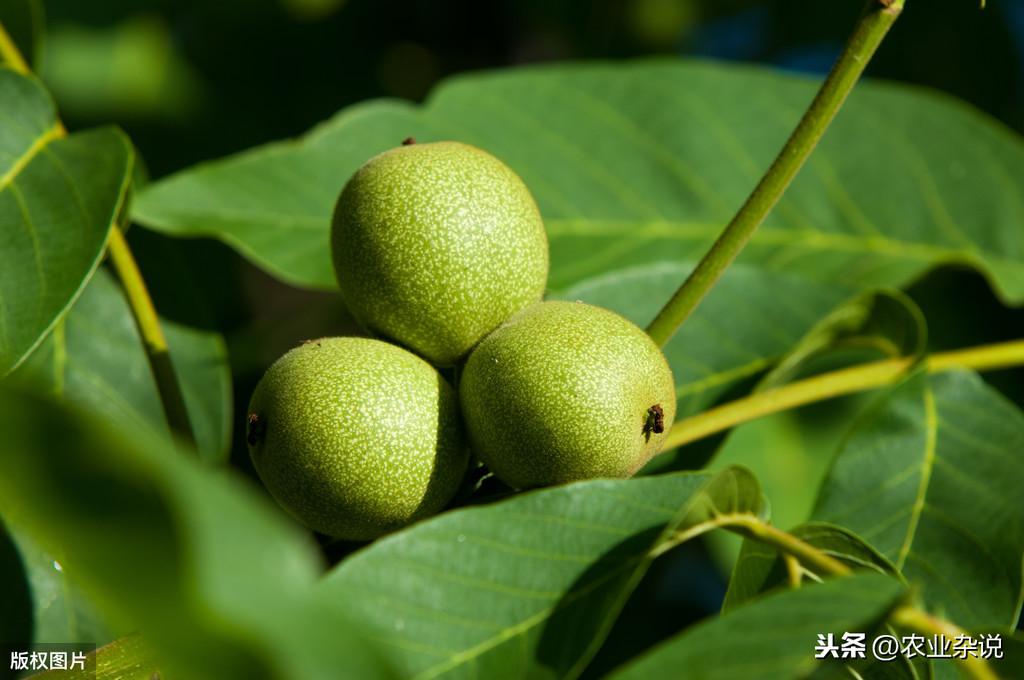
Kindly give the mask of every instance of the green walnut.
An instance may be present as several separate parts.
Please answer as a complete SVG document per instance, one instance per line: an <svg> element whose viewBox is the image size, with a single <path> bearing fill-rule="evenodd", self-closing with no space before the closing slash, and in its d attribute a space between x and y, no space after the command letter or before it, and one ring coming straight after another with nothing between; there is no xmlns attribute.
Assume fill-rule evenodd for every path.
<svg viewBox="0 0 1024 680"><path fill-rule="evenodd" d="M544 227L537 207L523 181L501 161L478 148L457 142L419 143L411 143L382 153L365 163L350 179L339 196L333 217L331 244L334 267L343 298L355 318L373 335L399 343L438 365L453 365L486 335L516 311L542 298L548 271L548 248Z"/></svg>
<svg viewBox="0 0 1024 680"><path fill-rule="evenodd" d="M256 388L249 405L248 436L250 455L260 478L277 502L309 528L336 537L351 540L369 540L441 510L453 496L468 465L468 453L455 391L432 366L406 350L381 341L362 338L327 338L308 342L288 352L270 367Z"/></svg>
<svg viewBox="0 0 1024 680"><path fill-rule="evenodd" d="M660 349L644 331L612 311L578 302L538 302L518 313L481 342L466 361L460 385L460 399L472 449L502 481L515 488L536 487L598 477L628 478L661 449L675 414L675 389L672 373Z"/></svg>

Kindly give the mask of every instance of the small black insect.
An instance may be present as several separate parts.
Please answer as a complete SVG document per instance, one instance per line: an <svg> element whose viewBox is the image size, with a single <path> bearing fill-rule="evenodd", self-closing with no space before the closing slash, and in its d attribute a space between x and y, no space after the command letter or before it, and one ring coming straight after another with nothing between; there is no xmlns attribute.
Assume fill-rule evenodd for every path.
<svg viewBox="0 0 1024 680"><path fill-rule="evenodd" d="M402 141L402 145L405 146L412 145L416 143L415 137L409 136Z"/></svg>
<svg viewBox="0 0 1024 680"><path fill-rule="evenodd" d="M250 446L255 446L263 439L266 429L266 422L257 413L250 413L247 419L247 441Z"/></svg>
<svg viewBox="0 0 1024 680"><path fill-rule="evenodd" d="M643 429L643 433L648 440L652 433L657 434L664 432L664 410L660 405L656 404L647 409L647 417Z"/></svg>

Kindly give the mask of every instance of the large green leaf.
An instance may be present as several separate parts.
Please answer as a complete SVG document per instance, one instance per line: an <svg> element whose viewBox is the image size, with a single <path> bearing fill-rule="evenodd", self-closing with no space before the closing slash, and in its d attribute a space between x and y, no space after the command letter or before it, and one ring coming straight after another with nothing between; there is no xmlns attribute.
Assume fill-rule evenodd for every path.
<svg viewBox="0 0 1024 680"><path fill-rule="evenodd" d="M134 154L126 137L114 128L103 128L61 138L53 102L37 80L0 67L0 259L0 378L20 363L44 337L79 294L101 258L112 223L126 199Z"/></svg>
<svg viewBox="0 0 1024 680"><path fill-rule="evenodd" d="M919 375L885 394L851 432L825 480L813 515L817 519L849 527L896 565L912 585L920 586L925 603L965 628L1012 628L1021 607L1021 564L1024 557L1024 508L1019 500L1024 484L1024 414L973 373L957 371L933 376Z"/></svg>
<svg viewBox="0 0 1024 680"><path fill-rule="evenodd" d="M703 526L723 513L760 513L760 496L755 479L737 467L715 476L705 473L683 473L622 481L592 481L524 494L497 504L454 511L382 540L345 561L321 583L321 596L366 621L407 675L417 677L575 677L596 652L625 601L654 557L681 539L677 533Z"/></svg>
<svg viewBox="0 0 1024 680"><path fill-rule="evenodd" d="M795 680L805 678L824 665L838 665L839 661L814 659L814 647L818 635L831 633L839 641L845 632L871 632L899 601L905 589L897 580L875 573L864 574L831 580L766 597L685 631L612 675L615 679L685 677L693 680L736 679Z"/></svg>
<svg viewBox="0 0 1024 680"><path fill-rule="evenodd" d="M69 400L87 407L115 422L149 426L164 434L169 433L154 379L134 320L123 294L109 273L101 270L97 273L61 324L11 377L12 381L41 385ZM231 382L224 343L220 335L162 320L199 449L204 458L214 460L226 458L230 444L232 407Z"/></svg>
<svg viewBox="0 0 1024 680"><path fill-rule="evenodd" d="M361 678L388 677L370 645L358 637L342 613L315 598L313 587L320 572L318 555L308 536L252 490L174 449L166 439L123 422L116 428L70 406L5 388L0 391L0 515L55 556L70 577L122 628L139 629L169 678L333 678L340 667Z"/></svg>
<svg viewBox="0 0 1024 680"><path fill-rule="evenodd" d="M749 67L695 62L664 61L614 65L560 65L461 77L444 84L421 108L393 100L372 102L347 109L297 142L277 144L187 170L153 186L143 194L134 214L143 223L173 233L218 235L285 280L321 288L334 285L326 244L332 202L348 177L363 161L412 134L422 141L453 138L477 144L503 158L521 174L538 199L550 231L552 251L551 287L556 290L607 271L658 261L688 261L700 255L753 186L812 96L818 81ZM981 267L1008 299L1024 297L1024 245L1019 237L1024 210L1019 188L1024 175L1024 148L1012 133L963 105L935 94L867 82L859 87L807 166L746 252L745 260L767 269L799 272L820 280L841 280L863 286L902 283L938 262L957 260Z"/></svg>

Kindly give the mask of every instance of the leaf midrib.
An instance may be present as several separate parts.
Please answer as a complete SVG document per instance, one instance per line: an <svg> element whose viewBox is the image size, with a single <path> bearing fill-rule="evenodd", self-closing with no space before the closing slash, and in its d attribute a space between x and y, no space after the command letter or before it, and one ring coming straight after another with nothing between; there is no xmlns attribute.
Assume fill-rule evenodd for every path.
<svg viewBox="0 0 1024 680"><path fill-rule="evenodd" d="M9 170L0 177L0 191L5 190L15 178L33 159L38 154L50 143L64 134L63 128L53 125L41 133L24 152L14 161Z"/></svg>
<svg viewBox="0 0 1024 680"><path fill-rule="evenodd" d="M926 507L925 503L931 480L931 474L935 464L937 440L938 420L933 392L930 384L925 386L923 393L925 424L925 443L921 468L921 478L911 511L904 540L894 562L897 569L902 570L914 541L921 517Z"/></svg>
<svg viewBox="0 0 1024 680"><path fill-rule="evenodd" d="M1024 263L986 250L970 250L953 247L898 240L882 236L861 236L840 232L803 231L780 226L766 225L758 234L756 243L776 245L795 245L806 250L829 250L877 253L930 262L937 258L963 258L980 253L986 260L999 262L1016 267L1024 267ZM612 220L581 218L550 218L545 221L550 236L593 236L597 235L618 236L625 233L643 230L638 236L682 240L710 239L718 234L723 225L709 222L689 221L630 219ZM593 228L598 226L602 231Z"/></svg>

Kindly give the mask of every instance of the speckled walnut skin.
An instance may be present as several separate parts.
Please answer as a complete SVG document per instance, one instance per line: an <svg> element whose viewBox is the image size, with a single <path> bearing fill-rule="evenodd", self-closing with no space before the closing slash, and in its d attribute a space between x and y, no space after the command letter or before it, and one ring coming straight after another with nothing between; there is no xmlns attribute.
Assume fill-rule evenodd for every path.
<svg viewBox="0 0 1024 680"><path fill-rule="evenodd" d="M394 341L418 353L435 365L447 366L458 362L486 335L515 312L543 297L549 265L547 238L537 206L521 179L498 159L475 147L453 141L400 146L372 158L353 175L340 194L333 217L331 244L335 272L343 298L356 319L376 336Z"/></svg>
<svg viewBox="0 0 1024 680"><path fill-rule="evenodd" d="M350 540L369 540L441 510L454 495L468 464L468 453L455 391L431 365L406 350L384 342L362 338L327 338L308 342L286 353L264 374L251 399L248 415L250 453L258 474L276 501L305 525L324 534Z"/></svg>
<svg viewBox="0 0 1024 680"><path fill-rule="evenodd" d="M544 486L597 477L625 478L633 474L661 449L675 415L676 403L673 375L661 351L643 330L611 311L582 303L553 301L535 304L518 313L482 341L467 360L460 383L460 399L472 449L501 480L516 488Z"/></svg>

